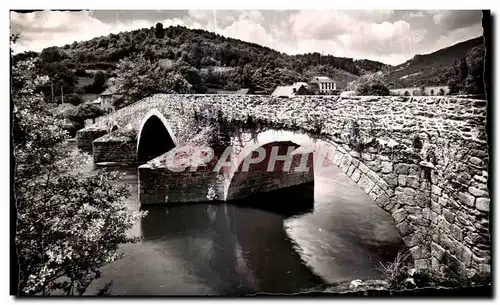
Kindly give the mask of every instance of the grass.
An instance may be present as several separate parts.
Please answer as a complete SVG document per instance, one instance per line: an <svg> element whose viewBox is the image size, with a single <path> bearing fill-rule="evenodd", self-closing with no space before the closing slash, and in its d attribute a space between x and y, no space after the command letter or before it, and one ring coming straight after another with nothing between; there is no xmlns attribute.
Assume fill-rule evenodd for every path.
<svg viewBox="0 0 500 305"><path fill-rule="evenodd" d="M411 252L407 251L403 252L399 250L394 261L387 263L379 262L379 270L383 273L383 277L388 283L391 288L396 289L407 288L405 283L409 277L412 273L412 269Z"/></svg>

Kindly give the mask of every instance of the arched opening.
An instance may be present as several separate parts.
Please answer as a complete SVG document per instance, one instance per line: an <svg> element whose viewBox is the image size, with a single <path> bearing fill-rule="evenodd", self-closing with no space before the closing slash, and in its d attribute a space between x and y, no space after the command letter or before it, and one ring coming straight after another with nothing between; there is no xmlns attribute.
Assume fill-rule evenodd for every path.
<svg viewBox="0 0 500 305"><path fill-rule="evenodd" d="M275 141L259 146L255 146L253 150L244 150L237 157L235 170L231 172L227 181L226 195L225 199L234 203L275 212L285 215L292 215L310 211L313 207L314 197L314 178L312 153L306 152L296 143L292 141ZM304 155L304 167L308 170L299 169ZM277 158L270 158L273 154ZM273 202L272 206L267 202Z"/></svg>
<svg viewBox="0 0 500 305"><path fill-rule="evenodd" d="M159 156L175 147L175 143L167 128L161 119L156 115L151 115L143 124L138 137L137 157L138 163L144 163L154 158Z"/></svg>
<svg viewBox="0 0 500 305"><path fill-rule="evenodd" d="M245 143L237 158L238 168L226 182L225 199L237 206L242 205L262 214L266 212L284 216L283 225L286 229L286 236L307 253L317 252L325 268L319 267L314 271L331 281L341 278L351 279L348 274L366 278L380 276L379 264L393 261L399 251L404 249L404 241L394 218L389 212L394 209L386 206L382 200L381 188L373 183L381 183L366 166L358 169L362 161L353 161L348 151L341 149L334 143L312 137L304 133L282 130L266 130L256 135L250 141ZM308 152L314 152L314 171L310 190L305 189L306 184L280 188L279 176L273 177L273 173L262 171L251 172L253 167L259 168L259 165L250 164L247 176L241 170L246 156L257 157L256 150L263 148L268 153L269 147L280 146L280 155L284 155L287 149L281 148L291 145L298 147L293 151L298 157ZM254 228L235 229L239 235L239 240L250 240L247 244L266 239L270 233L258 222ZM306 254L300 257L312 265L319 263ZM342 262L337 270L329 270L327 265ZM277 189L270 192L261 192L270 185L277 185ZM249 257L250 262L259 262L260 258ZM266 166L268 162L264 161L261 168ZM309 192L308 198L303 197Z"/></svg>

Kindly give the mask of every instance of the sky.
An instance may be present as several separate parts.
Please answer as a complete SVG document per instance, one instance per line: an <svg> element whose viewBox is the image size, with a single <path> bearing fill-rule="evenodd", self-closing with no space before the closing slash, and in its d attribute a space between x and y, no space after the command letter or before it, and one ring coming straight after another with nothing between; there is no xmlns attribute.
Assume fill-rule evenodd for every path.
<svg viewBox="0 0 500 305"><path fill-rule="evenodd" d="M429 53L465 40L483 35L481 23L482 13L476 10L300 10L112 10L96 10L92 11L41 11L26 13L10 12L11 33L20 33L20 38L14 49L15 53L29 50L38 51L50 46L59 46L119 32L154 26L159 21L165 26L178 25L211 31L227 37L232 37L266 46L291 55L312 52L317 52L342 57L351 57L357 59L370 59L393 65L401 64L415 55Z"/></svg>

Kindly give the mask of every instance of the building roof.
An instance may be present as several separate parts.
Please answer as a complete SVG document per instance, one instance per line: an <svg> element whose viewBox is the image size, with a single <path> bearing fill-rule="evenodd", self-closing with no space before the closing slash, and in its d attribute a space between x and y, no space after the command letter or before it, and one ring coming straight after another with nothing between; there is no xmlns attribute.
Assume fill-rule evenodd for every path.
<svg viewBox="0 0 500 305"><path fill-rule="evenodd" d="M237 89L236 94L240 94L245 95L243 94L248 94L249 90L249 88L243 88L238 90Z"/></svg>
<svg viewBox="0 0 500 305"><path fill-rule="evenodd" d="M302 84L298 86L297 85L285 86L277 86L276 88L271 95L274 96L281 96L288 97L293 96L297 93L295 92L294 91L295 88L297 92L301 87L305 87Z"/></svg>
<svg viewBox="0 0 500 305"><path fill-rule="evenodd" d="M315 76L314 79L315 81L320 82L333 82L333 80L328 77L324 76Z"/></svg>
<svg viewBox="0 0 500 305"><path fill-rule="evenodd" d="M112 85L114 86L111 86L99 95L102 95L100 96L105 95L113 95L117 92L117 88L118 89L116 85Z"/></svg>
<svg viewBox="0 0 500 305"><path fill-rule="evenodd" d="M228 94L243 95L248 94L249 90L248 88L245 88L234 91L222 90L217 90L216 93L219 94Z"/></svg>
<svg viewBox="0 0 500 305"><path fill-rule="evenodd" d="M294 86L298 88L299 86L304 85L302 86L306 87L310 85L306 82L294 82L293 85Z"/></svg>

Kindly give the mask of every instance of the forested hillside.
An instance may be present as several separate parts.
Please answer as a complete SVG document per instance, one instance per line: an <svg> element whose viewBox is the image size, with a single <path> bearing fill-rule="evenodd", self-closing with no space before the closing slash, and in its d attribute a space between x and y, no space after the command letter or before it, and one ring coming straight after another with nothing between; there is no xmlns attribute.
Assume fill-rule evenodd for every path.
<svg viewBox="0 0 500 305"><path fill-rule="evenodd" d="M159 77L170 78L165 83L152 88L142 88L151 93L157 91L168 92L168 89L204 93L219 90L234 90L242 88L249 88L256 93L268 94L278 85L285 85L297 81L305 81L313 75L320 74L332 77L337 81L340 88L345 88L349 82L355 80L361 75L378 70L387 66L381 63L367 60L356 60L314 53L291 56L256 44L226 37L203 30L194 30L179 26L164 28L160 23L156 27L146 28L99 37L87 41L77 42L60 47L45 48L40 54L33 52L17 54L14 60L30 57L40 57L39 70L52 79L52 85L44 88L45 96L52 95L52 91L59 92L62 85L67 93L96 93L103 88L99 82L93 86L93 78L99 71L104 73L106 79L113 77L123 80L123 72L138 74L129 70L141 71L142 80L146 77ZM178 88L167 87L175 83ZM190 88L182 88L185 84Z"/></svg>
<svg viewBox="0 0 500 305"><path fill-rule="evenodd" d="M472 62L477 56L478 52L484 54L484 41L483 37L477 37L448 47L429 54L421 55L417 55L403 64L386 69L384 75L384 79L389 88L398 88L411 87L430 86L447 85L450 80L453 76L454 67L460 60L465 59L469 64L474 65Z"/></svg>

